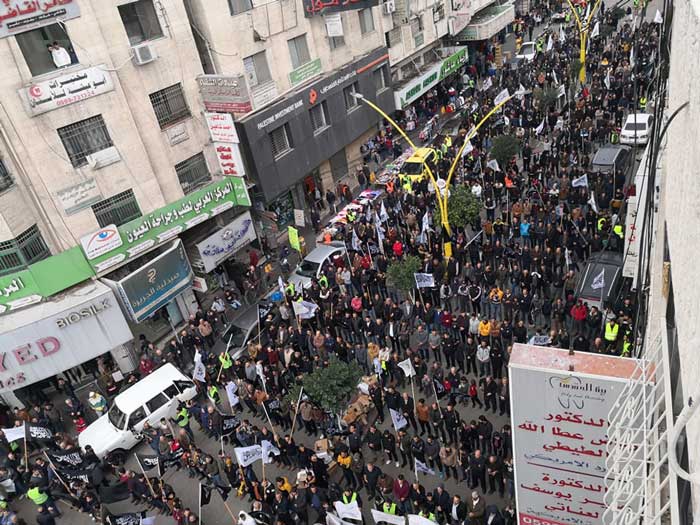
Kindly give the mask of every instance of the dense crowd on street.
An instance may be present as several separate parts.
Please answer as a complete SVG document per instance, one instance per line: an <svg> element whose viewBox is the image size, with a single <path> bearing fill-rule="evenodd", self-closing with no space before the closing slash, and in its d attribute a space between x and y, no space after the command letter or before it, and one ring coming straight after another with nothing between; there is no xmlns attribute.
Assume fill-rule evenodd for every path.
<svg viewBox="0 0 700 525"><path fill-rule="evenodd" d="M140 512L166 514L176 525L200 522L199 509L187 505L152 467L129 469L116 457L99 458L90 450L80 450L76 437L91 420L105 413L115 394L168 361L189 372L196 355L206 370L198 385L201 395L181 405L174 419L143 427L144 459L156 457L159 470L176 471L217 492L226 501L266 525L326 523L337 501L400 516L415 514L443 525L503 525L516 523L507 366L512 345L545 335L549 346L628 356L633 343L635 306L623 292L599 309L575 297L576 282L591 253L624 250L618 227L628 188L624 173L600 174L589 171L594 149L614 137L627 112L639 110L639 98L650 96L650 75L643 69L657 46L658 26L644 22L636 28L604 11L599 19L615 31L592 40L588 51L586 88L577 87L570 66L580 51L574 24L551 30L534 60L495 71L493 49L487 49L478 65L464 67L464 74L424 95L408 113L422 125L441 115L443 107L461 116L457 136L434 135L432 144L440 154L434 174L444 180L468 133L494 105L494 99L505 89L515 96L471 138L472 149L459 160L453 185L468 185L483 210L474 223L451 231L452 256L445 256L434 189L429 180L390 184L383 198L371 203L334 234L348 246L347 255L330 260L307 290L282 282L279 305L261 321L268 345L251 344L237 359L215 351L216 343L241 294L229 289L210 310L197 312L179 336L161 347L143 339L139 368L120 385L112 383L81 401L68 380L58 381L65 406L42 403L9 413L2 426L45 429L27 440L0 438L0 525L35 521L41 525L64 522L63 514L71 507L99 521L110 521L106 506L129 498ZM341 429L336 418L305 397L298 403L288 395L305 375L335 359L361 367L373 407L366 416ZM405 294L387 281L388 268L411 256L421 260L420 272L433 275L435 285ZM268 441L279 450L265 477L238 463L233 449ZM366 152L368 164L399 153L404 144L388 122ZM518 137L521 152L501 167L488 156L494 137L505 133ZM536 91L562 86L566 95L545 108ZM12 507L26 495L37 509L32 516L18 516ZM301 300L317 305L314 315L298 319L292 303ZM222 418L236 414L239 425L224 432ZM324 454L319 454L313 444L321 435L329 440ZM399 364L409 359L416 374L412 381ZM224 385L235 383L237 401L232 404ZM368 166L361 172L360 186L372 183ZM399 414L406 423L397 430L390 415ZM74 453L81 459L67 466L60 461ZM218 453L205 453L203 444L214 443ZM571 186L585 174L587 185Z"/></svg>

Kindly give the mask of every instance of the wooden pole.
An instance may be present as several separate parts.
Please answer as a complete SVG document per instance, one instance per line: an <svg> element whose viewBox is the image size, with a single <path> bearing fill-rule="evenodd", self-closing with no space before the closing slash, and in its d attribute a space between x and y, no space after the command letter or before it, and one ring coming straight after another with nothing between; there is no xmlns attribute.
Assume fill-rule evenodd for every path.
<svg viewBox="0 0 700 525"><path fill-rule="evenodd" d="M274 426L271 420L265 405L265 403L263 400L262 406L271 429L275 438L277 437L277 434Z"/></svg>
<svg viewBox="0 0 700 525"><path fill-rule="evenodd" d="M220 379L223 369L223 360L220 364L220 366L216 381L216 383L219 383ZM228 354L230 344L233 334L233 332L230 336L226 346L225 354Z"/></svg>
<svg viewBox="0 0 700 525"><path fill-rule="evenodd" d="M238 523L238 521L236 517L234 515L232 511L226 501L224 499L223 503L227 511L231 517L233 521L233 523Z"/></svg>
<svg viewBox="0 0 700 525"><path fill-rule="evenodd" d="M151 483L149 478L146 474L139 460L137 455L134 452L134 456L145 478L153 497L155 498L156 494Z"/></svg>
<svg viewBox="0 0 700 525"><path fill-rule="evenodd" d="M296 405L293 423L291 429L290 436L293 438L294 431L297 419L301 401L303 393L303 385L300 389L298 400Z"/></svg>
<svg viewBox="0 0 700 525"><path fill-rule="evenodd" d="M74 493L61 477L58 473L53 463L44 450L44 454L48 461L51 469L61 483L71 496L76 497Z"/></svg>
<svg viewBox="0 0 700 525"><path fill-rule="evenodd" d="M414 410L414 414L418 413L417 412L416 402L415 395L413 378L413 374L412 373L409 377L410 381L412 394L413 398Z"/></svg>
<svg viewBox="0 0 700 525"><path fill-rule="evenodd" d="M432 381L432 385L436 401L437 406L442 418L443 416L440 405L440 401L437 395L437 392L435 387L434 378Z"/></svg>

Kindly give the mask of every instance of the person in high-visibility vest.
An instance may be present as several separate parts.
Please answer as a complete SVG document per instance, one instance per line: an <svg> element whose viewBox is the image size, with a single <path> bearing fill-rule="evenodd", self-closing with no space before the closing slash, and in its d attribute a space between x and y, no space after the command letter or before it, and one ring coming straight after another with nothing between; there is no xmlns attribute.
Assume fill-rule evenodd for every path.
<svg viewBox="0 0 700 525"><path fill-rule="evenodd" d="M619 326L615 319L611 319L605 324L604 338L606 342L606 345L609 351L613 350L616 345L619 332Z"/></svg>
<svg viewBox="0 0 700 525"><path fill-rule="evenodd" d="M646 110L647 102L647 97L643 95L643 96L640 97L639 102L640 109L641 111L645 111Z"/></svg>
<svg viewBox="0 0 700 525"><path fill-rule="evenodd" d="M189 412L187 408L184 404L180 404L179 409L176 415L175 421L178 426L186 431L189 436L193 439L193 434L190 425L189 420L190 416Z"/></svg>
<svg viewBox="0 0 700 525"><path fill-rule="evenodd" d="M210 385L207 391L207 394L214 404L217 405L220 403L220 398L217 386L213 384L211 385Z"/></svg>
<svg viewBox="0 0 700 525"><path fill-rule="evenodd" d="M328 280L325 274L321 274L321 275L318 280L319 284L321 288L328 288L329 285Z"/></svg>
<svg viewBox="0 0 700 525"><path fill-rule="evenodd" d="M620 239L624 239L624 230L621 224L617 223L613 228L613 233L617 235Z"/></svg>
<svg viewBox="0 0 700 525"><path fill-rule="evenodd" d="M357 502L358 506L361 506L361 501L357 492L347 489L343 491L342 499L344 504L348 504L353 502Z"/></svg>
<svg viewBox="0 0 700 525"><path fill-rule="evenodd" d="M632 332L628 331L624 338L622 351L621 356L622 357L629 357L631 352L632 344Z"/></svg>
<svg viewBox="0 0 700 525"><path fill-rule="evenodd" d="M437 523L436 515L432 512L431 512L426 508L424 507L419 511L418 515L422 517L430 520L436 523Z"/></svg>
<svg viewBox="0 0 700 525"><path fill-rule="evenodd" d="M388 500L383 503L382 507L382 511L388 514L396 515L397 513L397 507L396 503L395 503L390 500Z"/></svg>
<svg viewBox="0 0 700 525"><path fill-rule="evenodd" d="M40 506L52 507L57 508L54 502L48 493L42 490L39 484L31 483L29 489L26 494L27 496L35 505Z"/></svg>

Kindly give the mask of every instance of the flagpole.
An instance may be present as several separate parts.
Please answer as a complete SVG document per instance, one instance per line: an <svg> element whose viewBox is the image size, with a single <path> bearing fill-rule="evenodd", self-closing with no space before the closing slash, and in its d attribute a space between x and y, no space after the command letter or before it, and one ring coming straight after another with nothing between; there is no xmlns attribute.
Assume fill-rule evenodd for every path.
<svg viewBox="0 0 700 525"><path fill-rule="evenodd" d="M233 521L233 523L237 523L237 520L229 506L225 500L223 500L223 504L231 517ZM222 498L223 499L223 495Z"/></svg>
<svg viewBox="0 0 700 525"><path fill-rule="evenodd" d="M300 389L298 400L296 405L294 418L293 423L291 429L290 436L294 436L294 431L297 419L301 401L303 393L303 385Z"/></svg>
<svg viewBox="0 0 700 525"><path fill-rule="evenodd" d="M413 399L414 410L414 414L417 414L417 410L416 403L414 387L413 378L413 374L412 374L409 376L410 380L411 388Z"/></svg>
<svg viewBox="0 0 700 525"><path fill-rule="evenodd" d="M263 400L262 406L266 416L271 428L274 437L278 437L274 426L272 423L266 407L264 402Z"/></svg>
<svg viewBox="0 0 700 525"><path fill-rule="evenodd" d="M220 438L221 446L221 450L223 456L225 454L224 450L223 436L223 434Z"/></svg>
<svg viewBox="0 0 700 525"><path fill-rule="evenodd" d="M223 369L223 361L221 361L220 366L220 368L217 376L216 383L219 383L220 379ZM227 343L226 349L224 353L228 354L229 349L231 340L233 335L233 333L232 332ZM259 326L259 314L258 316L258 328Z"/></svg>
<svg viewBox="0 0 700 525"><path fill-rule="evenodd" d="M443 416L441 408L439 403L440 403L435 386L435 381L433 378L432 385L435 397L439 412L440 412L441 418L443 418Z"/></svg>
<svg viewBox="0 0 700 525"><path fill-rule="evenodd" d="M57 470L54 465L47 453L44 450L44 454L48 461L51 469L61 483L66 489L71 496L76 497L72 490L69 487L58 473Z"/></svg>
<svg viewBox="0 0 700 525"><path fill-rule="evenodd" d="M28 455L27 434L28 430L25 424L24 429L24 453L25 465L27 469L28 471L29 469Z"/></svg>
<svg viewBox="0 0 700 525"><path fill-rule="evenodd" d="M419 483L418 469L417 465L417 461L415 457L414 458L414 470L415 474L416 482Z"/></svg>
<svg viewBox="0 0 700 525"><path fill-rule="evenodd" d="M198 525L201 525L201 516L202 512L201 499L201 487L202 489L201 483L199 483L198 498Z"/></svg>
<svg viewBox="0 0 700 525"><path fill-rule="evenodd" d="M155 498L156 496L155 492L149 478L146 474L140 461L136 453L134 453L134 456L139 466L141 471L145 478L153 497Z"/></svg>

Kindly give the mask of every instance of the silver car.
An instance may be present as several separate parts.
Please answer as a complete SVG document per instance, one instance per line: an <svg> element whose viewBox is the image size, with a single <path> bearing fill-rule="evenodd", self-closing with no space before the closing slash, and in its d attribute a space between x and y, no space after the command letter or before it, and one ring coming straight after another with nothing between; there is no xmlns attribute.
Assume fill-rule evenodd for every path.
<svg viewBox="0 0 700 525"><path fill-rule="evenodd" d="M329 244L320 244L305 257L297 266L288 279L289 282L294 284L295 288L310 288L313 279L317 278L321 275L321 271L326 261L331 260L335 257L340 256L344 256L346 251L345 244L340 241L333 241Z"/></svg>

